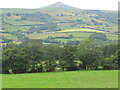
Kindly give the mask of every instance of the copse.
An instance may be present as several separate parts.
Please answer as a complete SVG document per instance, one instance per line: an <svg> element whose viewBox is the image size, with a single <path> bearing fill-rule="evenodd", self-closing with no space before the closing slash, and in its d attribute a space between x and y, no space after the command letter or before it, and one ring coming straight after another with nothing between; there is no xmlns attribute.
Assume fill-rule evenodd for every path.
<svg viewBox="0 0 120 90"><path fill-rule="evenodd" d="M91 40L85 40L85 41L81 43L78 47L77 52L77 56L78 58L82 63L80 67L81 67L81 69L91 70L95 70L99 68L102 58L102 51L100 50L99 49L95 43Z"/></svg>
<svg viewBox="0 0 120 90"><path fill-rule="evenodd" d="M60 65L63 70L66 68L67 71L73 71L78 69L75 62L76 58L76 54L77 48L76 46L67 45L66 44L63 48L61 56Z"/></svg>
<svg viewBox="0 0 120 90"><path fill-rule="evenodd" d="M119 55L116 53L120 51L120 50L117 50L116 45L106 45L102 46L98 45L93 41L91 40L87 40L83 41L78 45L65 45L61 47L62 46L54 45L44 45L41 40L29 40L25 41L20 44L9 43L5 46L3 47L3 51L2 55L3 59L2 61L3 65L3 73L7 73L5 74L12 73L16 74L19 73L31 73L46 72L65 71L85 70L95 70L102 69L104 70L109 69L109 70L113 69L117 69L118 63L120 62L117 62ZM107 51L112 51L114 52L109 52L105 53ZM108 54L110 55L107 55Z"/></svg>

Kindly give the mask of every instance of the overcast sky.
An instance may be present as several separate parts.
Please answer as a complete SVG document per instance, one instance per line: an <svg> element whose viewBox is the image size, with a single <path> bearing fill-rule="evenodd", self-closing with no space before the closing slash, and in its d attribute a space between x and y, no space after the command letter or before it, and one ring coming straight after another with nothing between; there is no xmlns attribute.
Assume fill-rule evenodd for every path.
<svg viewBox="0 0 120 90"><path fill-rule="evenodd" d="M119 0L1 0L0 3L0 8L38 8L46 6L54 3L60 1L58 2L62 2L68 5L76 7L82 9L95 9L110 10L118 10L118 4Z"/></svg>

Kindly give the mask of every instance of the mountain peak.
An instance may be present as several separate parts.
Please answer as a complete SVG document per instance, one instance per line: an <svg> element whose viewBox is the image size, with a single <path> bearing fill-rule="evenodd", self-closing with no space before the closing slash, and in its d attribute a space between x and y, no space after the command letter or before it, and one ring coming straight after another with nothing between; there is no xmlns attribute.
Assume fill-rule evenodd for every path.
<svg viewBox="0 0 120 90"><path fill-rule="evenodd" d="M61 2L57 2L49 6L58 7L67 6L69 6Z"/></svg>
<svg viewBox="0 0 120 90"><path fill-rule="evenodd" d="M61 5L65 4L61 2L58 2L54 3L54 5Z"/></svg>
<svg viewBox="0 0 120 90"><path fill-rule="evenodd" d="M46 7L53 8L73 8L73 7L65 4L61 2L57 2L53 4Z"/></svg>

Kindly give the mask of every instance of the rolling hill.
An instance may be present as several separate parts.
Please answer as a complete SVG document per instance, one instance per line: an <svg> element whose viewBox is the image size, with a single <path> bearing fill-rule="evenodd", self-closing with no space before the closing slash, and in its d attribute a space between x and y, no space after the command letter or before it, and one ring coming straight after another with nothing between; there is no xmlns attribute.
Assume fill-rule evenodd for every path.
<svg viewBox="0 0 120 90"><path fill-rule="evenodd" d="M43 33L50 32L50 33L54 31L56 33L57 31L64 32L63 30L68 29L86 29L90 30L89 29L93 30L93 33L96 29L99 33L99 31L109 32L111 33L118 32L117 29L117 11L113 11L97 10L85 10L70 6L65 4L61 2L56 2L55 4L49 5L45 7L34 9L28 9L16 8L12 8L2 9L2 16L0 13L0 15L2 18L2 27L1 32L13 35L18 37L18 39L23 40L30 38L25 36L27 35L25 34ZM6 38L5 36L4 38Z"/></svg>

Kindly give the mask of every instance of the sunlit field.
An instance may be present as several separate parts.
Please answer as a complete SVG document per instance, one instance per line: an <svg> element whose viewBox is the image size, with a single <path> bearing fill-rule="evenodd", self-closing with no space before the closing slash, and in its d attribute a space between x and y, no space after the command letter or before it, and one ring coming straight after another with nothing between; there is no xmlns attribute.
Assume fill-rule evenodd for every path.
<svg viewBox="0 0 120 90"><path fill-rule="evenodd" d="M71 32L80 31L84 32L82 31L87 32L95 32L104 33L108 33L104 31L93 30L95 29L88 29L81 28L77 29L68 29L60 31L57 32Z"/></svg>
<svg viewBox="0 0 120 90"><path fill-rule="evenodd" d="M116 70L106 70L104 71L78 71L62 72L56 72L40 73L24 74L4 74L3 77L3 88L117 88L118 86L118 71Z"/></svg>

